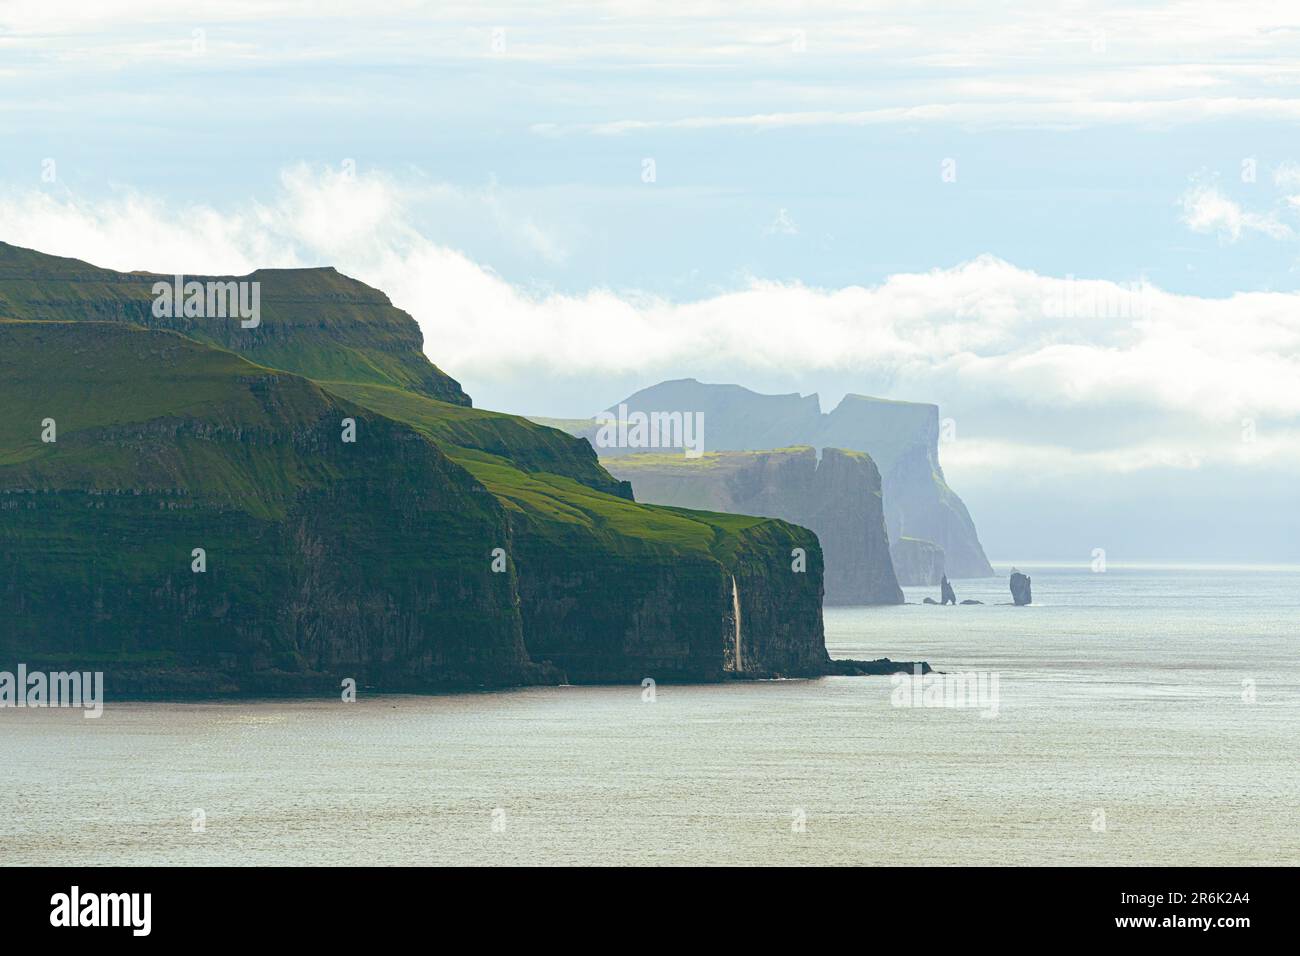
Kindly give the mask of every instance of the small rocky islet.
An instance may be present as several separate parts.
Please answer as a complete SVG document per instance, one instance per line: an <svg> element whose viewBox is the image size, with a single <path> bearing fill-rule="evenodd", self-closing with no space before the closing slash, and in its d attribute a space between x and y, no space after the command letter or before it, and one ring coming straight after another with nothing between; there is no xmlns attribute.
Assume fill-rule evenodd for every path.
<svg viewBox="0 0 1300 956"><path fill-rule="evenodd" d="M1012 597L1012 604L1016 606L1024 606L1032 603L1031 578L1013 567L1009 580L1009 586ZM986 602L973 599L957 601L953 587L945 575L941 581L940 601L930 597L923 598L922 604L939 606L951 604L955 606L959 604L965 606L982 605Z"/></svg>

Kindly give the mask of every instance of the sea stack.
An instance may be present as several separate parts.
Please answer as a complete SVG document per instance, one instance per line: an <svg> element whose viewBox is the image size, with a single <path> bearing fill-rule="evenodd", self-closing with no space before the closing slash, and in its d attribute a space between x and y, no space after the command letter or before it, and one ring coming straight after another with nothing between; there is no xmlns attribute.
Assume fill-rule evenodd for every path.
<svg viewBox="0 0 1300 956"><path fill-rule="evenodd" d="M941 605L951 604L956 607L957 602L954 591L947 577L943 576L941 580Z"/></svg>
<svg viewBox="0 0 1300 956"><path fill-rule="evenodd" d="M1032 604L1031 581L1030 577L1013 568L1010 578L1010 588L1015 606L1022 606Z"/></svg>

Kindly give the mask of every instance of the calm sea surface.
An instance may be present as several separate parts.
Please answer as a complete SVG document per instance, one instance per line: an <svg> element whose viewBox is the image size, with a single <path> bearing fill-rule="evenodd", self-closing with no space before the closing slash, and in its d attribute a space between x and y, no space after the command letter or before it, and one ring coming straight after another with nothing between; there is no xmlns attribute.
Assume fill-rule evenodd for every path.
<svg viewBox="0 0 1300 956"><path fill-rule="evenodd" d="M0 864L930 863L1241 864L1300 863L1300 570L1115 569L1104 572L1031 566L1036 605L830 609L825 618L833 656L926 659L942 671L995 671L999 696L995 718L974 709L892 707L890 677L658 687L654 703L643 702L642 687L570 687L433 697L393 696L337 701L198 704L110 703L98 721L71 711L0 709ZM956 583L958 599L1010 600L1004 578ZM909 602L938 591L908 588Z"/></svg>

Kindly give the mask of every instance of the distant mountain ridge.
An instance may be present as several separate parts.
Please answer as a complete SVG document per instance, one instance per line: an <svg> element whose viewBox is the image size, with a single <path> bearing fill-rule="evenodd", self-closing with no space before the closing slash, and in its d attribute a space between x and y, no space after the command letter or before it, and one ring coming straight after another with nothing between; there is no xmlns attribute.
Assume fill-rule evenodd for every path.
<svg viewBox="0 0 1300 956"><path fill-rule="evenodd" d="M966 506L946 482L938 457L940 425L937 405L847 395L830 413L822 413L817 395L767 395L733 384L708 384L689 378L662 382L635 393L609 407L609 412L697 412L703 415L704 448L708 451L762 451L804 445L869 453L881 473L885 519L891 543L908 537L932 543L943 551L942 567L954 579L993 575ZM566 427L591 441L602 459L614 464L623 457L647 451L636 447L601 447L599 427L593 422L582 428ZM933 569L934 563L908 560L908 568ZM900 577L902 584L929 584L938 582Z"/></svg>

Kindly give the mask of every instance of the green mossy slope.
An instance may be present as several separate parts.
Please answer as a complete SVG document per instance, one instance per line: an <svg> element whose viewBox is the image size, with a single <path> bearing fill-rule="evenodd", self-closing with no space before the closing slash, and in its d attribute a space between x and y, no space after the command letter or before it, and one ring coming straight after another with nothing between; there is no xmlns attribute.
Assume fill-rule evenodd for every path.
<svg viewBox="0 0 1300 956"><path fill-rule="evenodd" d="M602 468L588 442L514 416L473 409L457 385L424 359L418 326L380 293L328 269L262 270L262 325L242 331L237 320L154 319L151 310L154 274L123 274L0 244L0 398L11 412L0 421L0 592L12 612L0 628L0 660L114 661L118 692L275 692L334 685L343 676L390 689L517 683L566 675L572 680L691 679L824 673L826 665L821 616L822 556L814 534L783 521L642 505ZM192 549L206 549L207 572L191 571ZM356 443L341 441L342 419L356 420ZM57 443L41 442L43 420L56 421ZM508 555L505 574L491 570L496 548ZM738 634L733 586L742 612Z"/></svg>
<svg viewBox="0 0 1300 956"><path fill-rule="evenodd" d="M458 383L433 365L423 354L420 328L408 314L394 307L385 294L330 268L302 269L262 269L243 277L186 275L186 281L255 281L260 283L261 322L257 328L244 329L236 318L155 317L153 311L155 282L171 282L174 277L144 272L119 273L77 260L53 256L0 242L0 318L58 321L124 321L150 328L169 329L243 355L258 364L294 372L315 379L394 385L456 404L471 404Z"/></svg>
<svg viewBox="0 0 1300 956"><path fill-rule="evenodd" d="M508 543L509 529L497 500L426 438L405 426L345 403L301 377L265 368L176 334L115 323L0 323L0 399L11 411L0 430L0 582L6 612L0 634L0 660L33 662L70 656L119 661L109 678L118 692L169 693L182 684L198 692L335 688L343 677L392 689L512 683L530 679L534 671L524 650L514 575L490 573L489 549ZM356 418L358 441L343 443L341 422ZM57 441L39 441L45 419L55 420ZM206 572L191 569L195 547L206 551Z"/></svg>
<svg viewBox="0 0 1300 956"><path fill-rule="evenodd" d="M447 455L475 476L505 507L512 529L511 559L518 574L526 644L535 659L555 663L574 680L716 678L735 671L732 578L737 581L742 613L742 672L755 676L822 673L826 657L821 619L822 557L815 534L780 520L640 504L599 490L568 475L526 470L515 459L454 443L456 436L475 437L463 430L462 411L415 395L399 400L384 390L347 388L348 397L398 418L430 437L443 439ZM798 547L806 555L807 570L795 573L791 553Z"/></svg>

